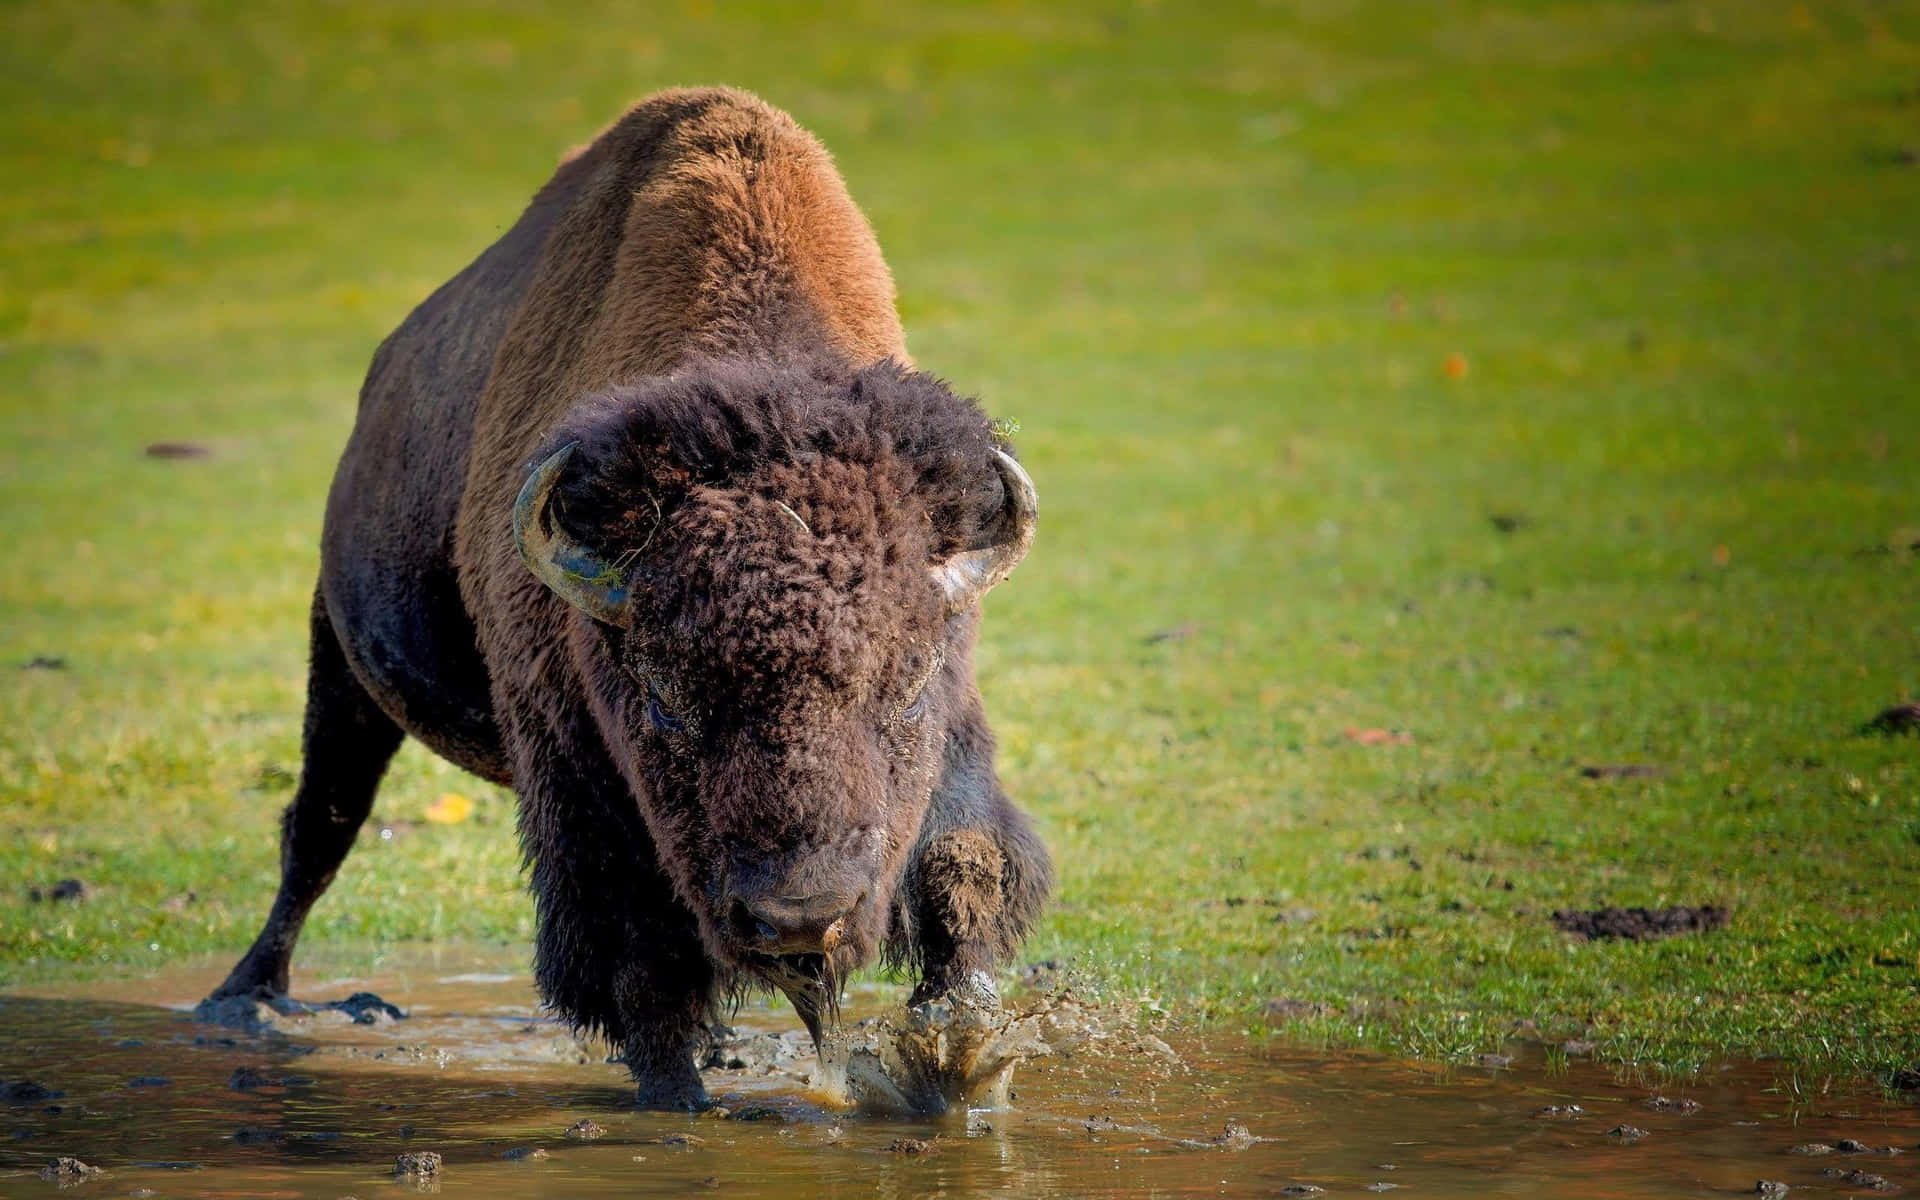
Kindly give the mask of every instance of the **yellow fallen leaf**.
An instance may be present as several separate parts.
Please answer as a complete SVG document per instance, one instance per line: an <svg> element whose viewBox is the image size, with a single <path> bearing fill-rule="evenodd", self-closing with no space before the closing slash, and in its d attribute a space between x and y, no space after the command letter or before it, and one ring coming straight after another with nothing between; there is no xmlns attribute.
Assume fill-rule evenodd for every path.
<svg viewBox="0 0 1920 1200"><path fill-rule="evenodd" d="M448 792L440 795L437 799L424 813L425 819L431 822L446 824L455 824L463 822L470 816L473 809L473 801L462 793Z"/></svg>

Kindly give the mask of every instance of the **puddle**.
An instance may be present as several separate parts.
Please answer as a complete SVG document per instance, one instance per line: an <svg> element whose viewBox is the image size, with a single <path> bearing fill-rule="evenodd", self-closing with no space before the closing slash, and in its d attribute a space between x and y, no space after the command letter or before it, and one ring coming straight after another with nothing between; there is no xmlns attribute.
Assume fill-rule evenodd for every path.
<svg viewBox="0 0 1920 1200"><path fill-rule="evenodd" d="M1409 1197L1734 1195L1780 1180L1796 1195L1872 1195L1920 1188L1920 1109L1868 1089L1795 1101L1763 1066L1733 1066L1660 1095L1582 1063L1555 1077L1523 1057L1513 1069L1462 1071L1451 1077L1375 1057L1257 1046L1236 1034L1097 1039L1080 1053L1021 1065L1012 1082L1012 1108L913 1120L845 1115L811 1097L801 1079L814 1061L791 1010L761 1000L741 1009L724 1059L741 1067L707 1071L708 1090L731 1115L688 1117L633 1110L623 1069L543 1016L518 954L422 949L392 958L377 974L348 979L309 958L295 977L302 999L329 1000L374 990L412 1015L360 1025L345 1011L277 1021L272 1031L254 1036L192 1023L186 1012L224 975L225 961L142 978L0 995L0 1081L30 1080L62 1095L0 1101L0 1195L52 1194L61 1186L38 1172L65 1155L110 1172L74 1186L97 1195L329 1197L418 1192L568 1197L639 1193L793 1197L817 1193L893 1197L1004 1191L1025 1195L1355 1194L1403 1190ZM903 992L866 986L850 995L848 1019L885 1012ZM399 1155L438 1153L439 1175L395 1177ZM1793 1154L1793 1148L1846 1140L1875 1150Z"/></svg>

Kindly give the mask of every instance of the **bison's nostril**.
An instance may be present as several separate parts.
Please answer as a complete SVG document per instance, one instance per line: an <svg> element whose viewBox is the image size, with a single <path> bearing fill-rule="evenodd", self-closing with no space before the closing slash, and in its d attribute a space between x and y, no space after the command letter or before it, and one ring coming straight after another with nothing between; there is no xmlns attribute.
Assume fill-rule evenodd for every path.
<svg viewBox="0 0 1920 1200"><path fill-rule="evenodd" d="M759 915L743 900L736 899L731 907L730 920L736 935L748 944L772 946L780 940L780 933L774 926Z"/></svg>

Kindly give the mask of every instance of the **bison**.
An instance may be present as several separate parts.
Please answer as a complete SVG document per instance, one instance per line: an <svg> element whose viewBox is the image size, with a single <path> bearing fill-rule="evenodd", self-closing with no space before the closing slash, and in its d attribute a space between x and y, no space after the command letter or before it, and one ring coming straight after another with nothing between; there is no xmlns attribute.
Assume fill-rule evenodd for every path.
<svg viewBox="0 0 1920 1200"><path fill-rule="evenodd" d="M982 596L1014 570L1033 538L1037 500L1030 480L978 406L909 364L887 265L824 148L782 112L741 91L708 89L657 93L565 160L506 235L414 310L376 352L328 499L314 605L301 782L282 820L281 884L261 934L211 998L284 996L301 923L346 856L390 758L408 734L470 772L513 788L536 913L535 980L552 1010L619 1047L644 1106L691 1110L707 1103L695 1060L721 1003L761 986L784 990L818 1041L846 972L876 959L917 974L915 1001L980 993L1035 919L1052 885L1048 853L1002 789L971 660Z"/></svg>

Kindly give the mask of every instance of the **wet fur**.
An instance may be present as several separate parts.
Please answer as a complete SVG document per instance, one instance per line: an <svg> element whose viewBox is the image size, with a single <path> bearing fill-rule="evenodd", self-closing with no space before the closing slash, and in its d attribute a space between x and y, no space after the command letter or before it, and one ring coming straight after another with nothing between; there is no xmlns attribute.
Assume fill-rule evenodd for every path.
<svg viewBox="0 0 1920 1200"><path fill-rule="evenodd" d="M831 979L878 955L921 972L921 994L1010 954L1043 904L1052 878L1046 852L1000 788L970 657L978 614L944 617L926 564L987 538L1001 499L980 409L910 367L880 250L821 146L783 114L744 93L707 88L652 96L563 163L510 232L409 317L377 353L327 508L303 782L285 822L282 887L266 929L218 994L282 989L301 919L334 874L401 733L520 794L520 831L539 914L535 973L549 1003L577 1026L602 1032L622 1047L645 1104L688 1107L703 1098L691 1060L715 1004L764 983L804 993L789 964L757 963L731 940L716 904L727 882L761 869L831 884L840 858L877 866L877 895L843 948L813 969ZM516 555L509 514L532 462L571 442L579 445L553 507L565 529L633 571L642 619L630 634L591 621L536 581ZM664 735L651 716L649 686L673 692L694 733ZM935 670L915 720L901 715L908 690Z"/></svg>

